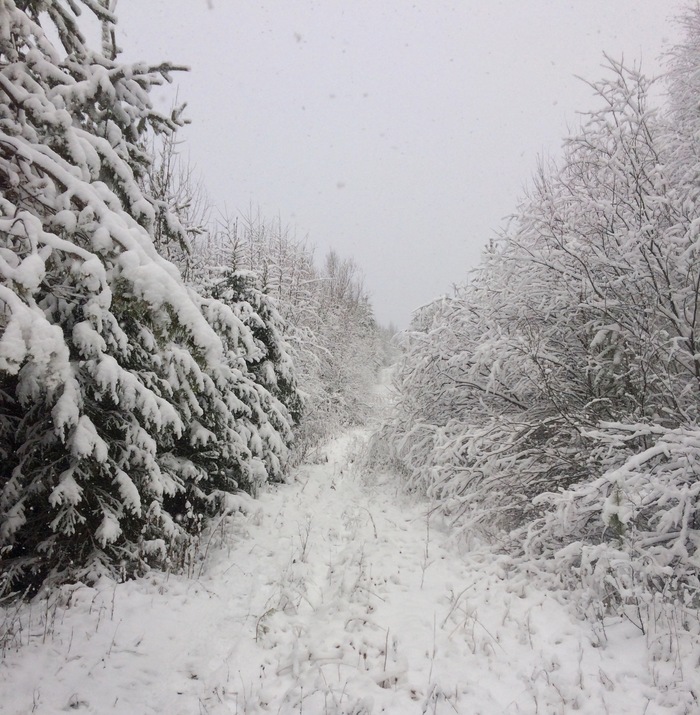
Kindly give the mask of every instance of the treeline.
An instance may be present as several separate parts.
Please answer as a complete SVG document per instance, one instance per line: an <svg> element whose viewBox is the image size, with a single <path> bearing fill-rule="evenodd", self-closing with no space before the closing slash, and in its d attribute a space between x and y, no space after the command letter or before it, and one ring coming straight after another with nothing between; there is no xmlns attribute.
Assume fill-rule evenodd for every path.
<svg viewBox="0 0 700 715"><path fill-rule="evenodd" d="M589 604L639 603L658 594L696 607L700 596L700 426L700 16L697 7L686 14L686 39L668 59L667 105L658 108L650 99L651 82L639 71L609 59L606 78L592 84L597 106L585 115L579 130L565 141L561 160L542 163L509 228L485 250L482 263L464 287L420 310L404 338L405 355L395 375L399 396L395 413L375 444L375 458L391 462L403 475L409 488L433 497L452 524L468 538L486 538L557 584L585 589Z"/></svg>
<svg viewBox="0 0 700 715"><path fill-rule="evenodd" d="M258 217L209 223L201 210L200 189L177 161L173 136L182 122L178 110L167 116L154 110L148 91L170 79L177 66L119 63L114 43L116 18L105 3L89 0L1 0L0 5L0 519L0 592L29 591L66 579L94 580L102 575L129 577L155 566L173 568L212 516L242 508L241 493L254 493L266 482L283 479L288 467L339 424L362 418L362 399L380 354L380 338L357 266L330 253L321 269L315 266L312 251L279 227ZM81 5L102 23L102 48L89 48L77 24Z"/></svg>
<svg viewBox="0 0 700 715"><path fill-rule="evenodd" d="M344 427L361 423L367 416L370 406L367 401L369 390L384 359L384 353L389 339L375 322L360 268L353 260L339 257L335 251L328 252L319 266L316 262L313 249L278 219L268 220L257 211L249 210L234 219L227 217L218 220L204 235L204 240L196 241L190 259L193 281L205 291L207 285L216 285L223 270L231 268L241 275L255 275L262 292L274 300L285 328L286 349L294 366L299 391L304 407L304 417L296 431L295 458L303 458L322 439Z"/></svg>

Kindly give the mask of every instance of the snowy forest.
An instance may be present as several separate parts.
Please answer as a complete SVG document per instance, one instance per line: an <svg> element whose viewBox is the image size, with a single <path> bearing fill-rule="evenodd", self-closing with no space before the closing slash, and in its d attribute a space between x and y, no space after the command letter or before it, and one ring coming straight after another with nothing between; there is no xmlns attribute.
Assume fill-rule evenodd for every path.
<svg viewBox="0 0 700 715"><path fill-rule="evenodd" d="M123 578L183 561L190 543L210 517L236 508L236 495L282 479L290 465L336 428L363 418L362 396L376 374L380 338L357 265L330 252L318 268L311 249L278 223L251 212L240 220L224 217L209 226L200 188L176 153L176 130L184 120L177 109L168 117L152 109L148 90L170 79L177 66L122 65L116 57L112 13L95 0L83 4L103 22L102 48L90 50L81 34L74 2L2 3L2 23L2 226L1 449L3 472L0 496L1 591L36 591L45 581L94 580L103 572ZM58 46L52 43L39 21L45 13L58 34Z"/></svg>
<svg viewBox="0 0 700 715"><path fill-rule="evenodd" d="M698 194L700 115L700 9L687 16L686 44L676 48L668 72L668 106L659 109L650 99L650 82L643 74L610 59L606 78L591 84L599 101L565 143L562 159L541 164L509 227L485 251L482 264L458 291L421 309L402 340L405 353L396 374L399 398L394 419L384 427L379 454L403 475L409 488L430 496L467 540L484 536L550 578L553 586L581 588L599 608L663 597L696 610L699 602L700 490L700 260Z"/></svg>
<svg viewBox="0 0 700 715"><path fill-rule="evenodd" d="M531 712L700 712L700 622L700 8L685 14L685 40L668 56L666 77L652 82L637 67L609 58L604 78L589 82L596 98L556 159L542 159L510 222L484 249L482 262L453 293L417 310L410 328L397 335L377 324L359 265L331 250L322 259L293 229L253 208L237 216L213 207L182 153L178 133L187 111L157 112L150 95L185 67L121 63L114 5L100 0L0 0L0 650L6 663L53 638L75 638L70 612L113 614L118 585L136 601L155 583L153 599L179 585L172 602L202 578L208 559L235 569L264 569L250 558L256 546L274 554L287 527L297 550L281 572L285 588L253 609L251 649L291 648L276 674L291 681L284 693L253 672L225 691L222 679L188 709L142 712L414 712ZM435 679L471 656L508 671L498 652L536 651L529 618L512 603L547 603L586 622L596 638L578 640L580 676L549 660L547 682L531 676L527 700L474 705L456 673L449 689ZM426 673L401 657L403 623L388 608L393 574L365 569L365 551L328 553L340 529L382 545L382 564L403 563L418 574L410 593L451 593L445 614L427 620ZM594 688L582 673L617 626L641 637L651 664L633 699L614 676L614 636ZM358 634L338 644L311 628L321 612L308 585L315 577L343 601L343 631ZM308 486L321 506L302 518L301 505L285 526L265 514L291 507ZM484 587L480 621L453 578L473 573ZM421 528L419 546L399 548L401 509ZM92 48L80 23L88 13L102 26L101 41ZM30 706L17 700L15 712L55 712L30 688ZM488 588L508 610L487 628ZM97 712L76 690L63 694L66 707ZM336 582L332 564L319 576L326 557L357 575ZM329 530L317 552L309 537L326 516ZM381 518L372 488L394 489ZM340 675L355 656L366 682ZM230 552L248 531L261 534L246 551ZM118 651L117 630L110 629L102 661ZM339 435L350 456L334 463ZM24 666L6 667L3 689ZM253 599L253 586L227 603ZM337 685L321 667L337 664ZM383 606L388 623L372 631Z"/></svg>

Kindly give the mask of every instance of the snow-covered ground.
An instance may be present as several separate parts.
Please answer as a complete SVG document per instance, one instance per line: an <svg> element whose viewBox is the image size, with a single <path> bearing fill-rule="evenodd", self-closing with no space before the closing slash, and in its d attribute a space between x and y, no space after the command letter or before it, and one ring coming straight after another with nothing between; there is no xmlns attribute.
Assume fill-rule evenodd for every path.
<svg viewBox="0 0 700 715"><path fill-rule="evenodd" d="M0 611L0 711L9 714L66 712L142 714L319 713L458 713L468 715L502 713L679 714L699 711L698 649L678 657L651 659L648 637L627 620L610 618L603 625L577 620L566 605L484 550L459 555L447 532L421 502L402 495L391 475L377 475L353 461L368 433L357 429L329 443L317 463L300 467L293 482L267 491L201 545L207 562L192 566L192 578L160 574L135 582L73 587L31 605Z"/></svg>

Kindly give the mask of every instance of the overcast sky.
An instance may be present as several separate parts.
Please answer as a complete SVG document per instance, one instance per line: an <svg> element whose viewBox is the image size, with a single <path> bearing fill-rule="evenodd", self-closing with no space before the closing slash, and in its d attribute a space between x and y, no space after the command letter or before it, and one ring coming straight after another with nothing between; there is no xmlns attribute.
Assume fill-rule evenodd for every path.
<svg viewBox="0 0 700 715"><path fill-rule="evenodd" d="M677 0L286 0L251 2L244 0L120 0L117 8L124 59L165 60L190 65L191 72L178 78L180 100L187 101L191 124L182 135L214 203L233 212L258 204L268 217L280 215L323 254L331 247L362 266L378 320L406 326L413 310L462 282L479 260L481 249L503 224L534 169L539 154L556 154L568 127L577 125L577 111L591 108L591 90L574 75L595 79L602 75L603 53L641 63L649 75L660 72L659 56L680 34L672 19L687 3ZM162 107L174 101L173 88L157 94Z"/></svg>

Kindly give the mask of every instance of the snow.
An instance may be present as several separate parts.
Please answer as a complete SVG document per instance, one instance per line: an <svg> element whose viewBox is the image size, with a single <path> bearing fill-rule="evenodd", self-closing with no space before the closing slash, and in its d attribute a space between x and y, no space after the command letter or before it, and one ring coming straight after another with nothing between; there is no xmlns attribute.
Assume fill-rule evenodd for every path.
<svg viewBox="0 0 700 715"><path fill-rule="evenodd" d="M116 541L122 531L118 520L115 515L109 512L104 512L103 520L95 533L96 540L104 547L109 543Z"/></svg>
<svg viewBox="0 0 700 715"><path fill-rule="evenodd" d="M69 587L25 605L6 605L0 614L0 701L6 714L63 712L145 714L318 713L463 713L467 715L502 713L698 713L700 643L678 635L665 641L659 633L644 633L627 617L607 617L595 623L579 619L563 598L545 590L508 559L483 547L461 552L442 518L425 502L402 493L394 476L375 472L358 458L369 430L346 431L323 448L313 464L299 466L289 484L265 487L257 500L241 497L234 506L237 510L204 535L197 554L184 555L185 575L153 573L138 581ZM101 538L113 538L106 520Z"/></svg>
<svg viewBox="0 0 700 715"><path fill-rule="evenodd" d="M82 490L73 477L73 469L69 469L62 473L59 478L59 483L52 491L49 497L49 503L53 506L64 504L70 504L74 505L80 502Z"/></svg>
<svg viewBox="0 0 700 715"><path fill-rule="evenodd" d="M94 456L97 461L102 463L107 461L109 451L107 443L100 437L93 423L87 415L82 415L68 441L72 455L79 459L90 456Z"/></svg>

